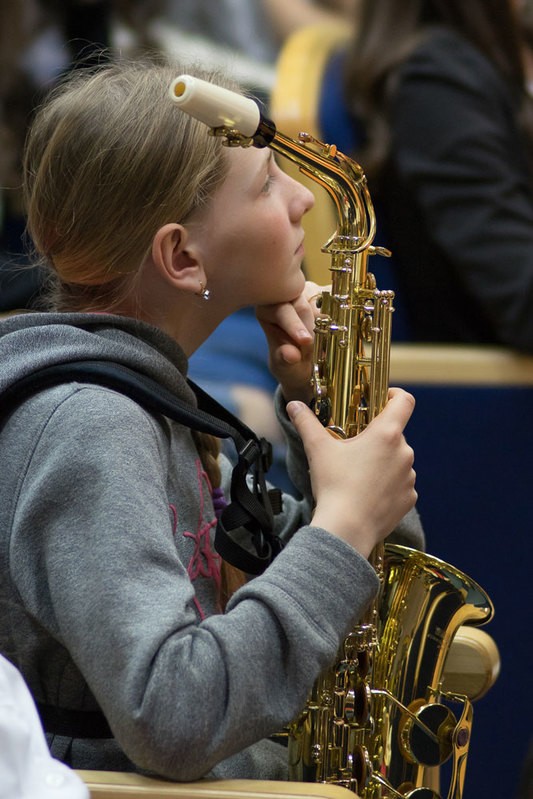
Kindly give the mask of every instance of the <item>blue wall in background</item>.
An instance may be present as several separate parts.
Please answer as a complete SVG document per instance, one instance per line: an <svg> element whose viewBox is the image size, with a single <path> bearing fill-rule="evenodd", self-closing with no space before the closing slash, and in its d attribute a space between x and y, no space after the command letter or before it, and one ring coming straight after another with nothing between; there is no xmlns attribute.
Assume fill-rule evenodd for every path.
<svg viewBox="0 0 533 799"><path fill-rule="evenodd" d="M474 724L467 769L464 799L518 799L519 778L532 732L532 708L530 686L533 671L531 621L532 591L533 483L533 388L514 389L411 386L418 405L405 433L415 451L419 508L426 532L428 552L458 567L477 581L491 597L496 609L495 617L485 628L497 642L501 657L501 674L491 691L474 706Z"/></svg>

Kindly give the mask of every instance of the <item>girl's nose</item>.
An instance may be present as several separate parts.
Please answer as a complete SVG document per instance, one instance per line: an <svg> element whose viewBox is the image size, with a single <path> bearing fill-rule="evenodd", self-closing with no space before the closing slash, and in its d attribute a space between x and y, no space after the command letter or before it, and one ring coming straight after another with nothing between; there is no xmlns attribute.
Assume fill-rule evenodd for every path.
<svg viewBox="0 0 533 799"><path fill-rule="evenodd" d="M310 210L314 206L315 202L315 196L311 190L306 187L302 185L302 188L305 194L305 209L304 213Z"/></svg>
<svg viewBox="0 0 533 799"><path fill-rule="evenodd" d="M299 221L303 215L309 211L315 205L315 197L312 191L298 181L291 178L295 191L291 205L291 216L295 221Z"/></svg>

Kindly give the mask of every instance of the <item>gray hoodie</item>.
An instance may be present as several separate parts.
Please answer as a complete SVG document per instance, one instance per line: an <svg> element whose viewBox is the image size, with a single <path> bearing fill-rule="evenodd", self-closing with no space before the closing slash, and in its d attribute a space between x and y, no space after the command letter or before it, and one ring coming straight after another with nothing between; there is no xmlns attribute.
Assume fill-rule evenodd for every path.
<svg viewBox="0 0 533 799"><path fill-rule="evenodd" d="M216 521L210 487L188 428L145 410L123 394L95 385L70 383L43 390L20 404L6 420L0 432L3 467L0 482L0 651L21 670L36 701L80 711L102 708L116 739L67 741L57 735L50 741L52 752L60 757L69 749L68 761L76 768L137 768L178 780L193 780L204 776L285 779L286 750L267 738L296 716L320 671L332 661L346 632L375 595L379 581L367 561L348 545L321 528L309 526L311 494L302 446L284 413L281 397L275 399L288 439L289 471L304 500L286 496L277 528L291 539L269 568L235 593L223 615L216 608L219 559L211 544ZM181 399L195 404L195 398L185 381L186 358L176 343L154 327L116 316L97 314L20 314L0 322L0 393L18 378L41 367L73 360L103 359L129 366L159 381ZM416 513L411 513L395 538L420 548L424 541ZM222 456L223 486L227 491L232 467Z"/></svg>

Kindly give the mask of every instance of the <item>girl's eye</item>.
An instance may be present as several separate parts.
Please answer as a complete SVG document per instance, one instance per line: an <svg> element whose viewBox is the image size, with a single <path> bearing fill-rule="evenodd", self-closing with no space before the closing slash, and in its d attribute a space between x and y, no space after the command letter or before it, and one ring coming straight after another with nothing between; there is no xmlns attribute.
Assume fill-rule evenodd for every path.
<svg viewBox="0 0 533 799"><path fill-rule="evenodd" d="M262 193L269 193L270 190L277 176L281 171L274 156L271 151L270 159L269 159L267 167L267 177L263 185L262 189Z"/></svg>
<svg viewBox="0 0 533 799"><path fill-rule="evenodd" d="M268 175L267 179L263 185L262 190L263 193L268 193L271 187L274 180L274 176L272 175Z"/></svg>

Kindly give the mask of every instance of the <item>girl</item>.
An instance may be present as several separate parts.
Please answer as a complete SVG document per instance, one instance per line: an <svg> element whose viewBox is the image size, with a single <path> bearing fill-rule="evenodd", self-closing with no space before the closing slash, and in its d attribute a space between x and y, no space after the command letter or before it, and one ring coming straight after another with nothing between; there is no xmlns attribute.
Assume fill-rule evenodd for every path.
<svg viewBox="0 0 533 799"><path fill-rule="evenodd" d="M311 194L281 171L269 150L227 148L168 100L168 86L183 69L137 63L116 65L73 78L39 111L28 139L25 162L28 224L33 243L53 274L52 312L8 317L0 329L1 387L45 364L99 358L137 369L193 406L196 399L185 381L187 359L229 313L254 304L268 339L272 371L279 382L277 409L289 442L290 474L305 499L287 498L275 524L289 543L262 575L248 581L221 563L210 542L215 522L213 489L228 489L231 468L211 441L107 388L71 382L39 392L16 408L2 428L1 445L11 464L1 488L1 649L22 671L42 712L54 755L77 767L147 770L180 781L212 776L286 778L286 749L268 738L297 714L319 672L334 658L343 636L377 592L377 578L366 557L400 523L396 538L420 546L423 537L415 514L413 455L402 434L413 408L412 397L396 389L382 414L356 440L334 441L309 410L314 307L301 270L303 251L302 215L312 206Z"/></svg>

